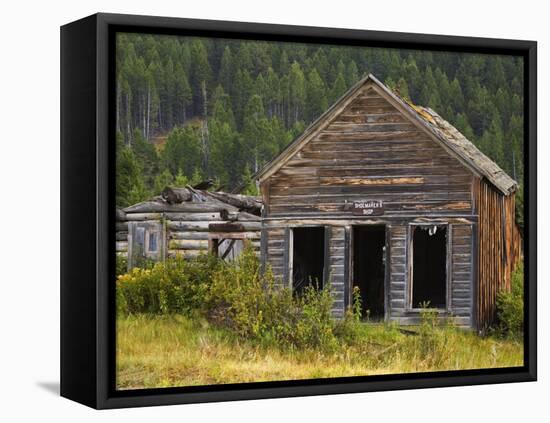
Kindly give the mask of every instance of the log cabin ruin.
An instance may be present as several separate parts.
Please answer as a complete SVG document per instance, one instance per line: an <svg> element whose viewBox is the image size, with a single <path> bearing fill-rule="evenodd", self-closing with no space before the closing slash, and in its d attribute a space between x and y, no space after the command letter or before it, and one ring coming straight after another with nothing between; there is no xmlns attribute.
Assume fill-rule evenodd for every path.
<svg viewBox="0 0 550 423"><path fill-rule="evenodd" d="M518 184L451 125L431 109L413 105L392 91L370 74L354 86L256 175L263 199L261 253L263 263L270 266L278 280L298 292L311 283L321 287L329 282L334 298L333 316L341 317L352 302L353 287L359 288L363 302L363 313L373 319L409 324L418 324L422 310L427 307L436 308L439 319L452 316L460 327L484 329L494 320L497 291L510 288L511 274L521 255L521 238L515 222L515 194Z"/></svg>
<svg viewBox="0 0 550 423"><path fill-rule="evenodd" d="M255 250L259 255L261 220L260 216L261 201L254 197L222 192L211 192L187 186L183 188L166 187L160 196L117 211L116 222L116 251L118 256L127 259L128 269L141 266L147 261L161 261L168 257L179 255L185 257L194 257L209 250L223 259L229 261L234 259L242 250L246 240L250 241Z"/></svg>
<svg viewBox="0 0 550 423"><path fill-rule="evenodd" d="M431 109L411 104L370 75L355 85L275 158L256 174L262 198L190 188L165 188L161 196L117 211L117 254L127 258L129 269L146 260L160 260L177 255L192 257L209 250L226 261L235 258L249 239L265 267L269 265L278 281L298 294L311 283L320 288L329 283L334 298L333 315L339 319L352 304L353 288L357 287L362 297L362 312L372 320L392 321L401 324L419 324L422 309L434 308L441 319L453 317L458 326L483 330L494 321L497 291L510 289L511 274L522 254L522 240L515 222L515 192L518 186L502 169L482 153L456 129Z"/></svg>

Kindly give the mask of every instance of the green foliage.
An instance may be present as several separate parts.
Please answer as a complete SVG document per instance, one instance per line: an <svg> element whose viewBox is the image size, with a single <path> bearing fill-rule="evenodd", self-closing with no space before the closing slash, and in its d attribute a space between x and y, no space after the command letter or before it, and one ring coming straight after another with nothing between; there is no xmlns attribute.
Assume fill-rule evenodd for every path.
<svg viewBox="0 0 550 423"><path fill-rule="evenodd" d="M421 318L418 334L413 341L415 349L422 360L429 362L429 366L437 366L439 361L447 359L447 355L443 353L446 349L446 345L450 339L448 326L440 323L438 316L438 311L434 308L430 308L429 303L425 303L421 306L422 310L420 314Z"/></svg>
<svg viewBox="0 0 550 423"><path fill-rule="evenodd" d="M174 186L179 187L185 187L189 182L189 181L186 175L184 175L182 171L181 172L181 168L176 175L176 176L174 179Z"/></svg>
<svg viewBox="0 0 550 423"><path fill-rule="evenodd" d="M156 263L150 268L134 268L128 273L119 276L117 280L117 297L120 305L118 311L128 313L144 313L155 314L178 313L189 315L192 311L202 308L208 287L207 282L211 277L212 273L216 271L218 264L214 258L208 255L202 255L197 258L189 260L179 257Z"/></svg>
<svg viewBox="0 0 550 423"><path fill-rule="evenodd" d="M203 176L216 179L228 190L241 186L246 167L255 172L280 151L363 75L371 72L412 102L433 108L462 132L523 186L523 61L519 57L373 48L324 46L242 40L213 40L207 38L133 34L117 34L117 66L116 127L124 146L135 154L120 153L122 171L117 186L117 205L123 206L156 189L154 178L166 168L174 176L180 171L189 180L197 168ZM152 143L160 136L169 138L165 145ZM522 218L523 204L518 201L518 219ZM209 132L207 138L201 131L207 121Z"/></svg>
<svg viewBox="0 0 550 423"><path fill-rule="evenodd" d="M176 128L169 134L167 142L161 155L163 165L169 170L172 175L181 170L186 175L192 175L195 169L201 166L200 128L196 125L187 125L181 128Z"/></svg>
<svg viewBox="0 0 550 423"><path fill-rule="evenodd" d="M290 289L277 286L270 271L262 275L259 262L249 245L238 259L235 265L221 268L214 272L207 301L211 319L231 328L241 337L258 341L263 344L275 344L292 348L308 348L331 349L338 343L334 331L335 323L331 316L332 296L328 286L319 291L309 286L301 296L295 296Z"/></svg>
<svg viewBox="0 0 550 423"><path fill-rule="evenodd" d="M517 268L512 274L510 291L502 291L497 294L497 307L498 329L503 335L518 338L522 336L524 328L524 275L523 262L520 262Z"/></svg>
<svg viewBox="0 0 550 423"><path fill-rule="evenodd" d="M127 272L128 263L126 257L117 255L116 257L115 268L115 274L117 277Z"/></svg>
<svg viewBox="0 0 550 423"><path fill-rule="evenodd" d="M148 268L135 268L117 278L117 309L120 314L168 314L203 315L216 325L228 328L239 337L263 345L274 345L294 349L311 348L326 351L333 350L342 343L354 342L359 333L360 315L360 300L356 293L354 311L346 318L338 322L332 318L333 298L329 284L319 291L311 286L306 288L300 296L294 295L291 289L281 287L275 280L270 270L262 273L259 261L251 246L247 245L244 251L235 262L229 264L209 255L203 255L194 259L172 258Z"/></svg>
<svg viewBox="0 0 550 423"><path fill-rule="evenodd" d="M142 174L142 169L132 149L124 144L121 137L117 136L116 157L117 162L116 171L116 202L117 206L124 207L144 200L149 197L149 193L146 187Z"/></svg>
<svg viewBox="0 0 550 423"><path fill-rule="evenodd" d="M243 182L244 188L241 190L243 194L247 195L251 195L255 196L259 194L258 191L256 184L253 178L253 176L248 166L246 166L245 169L243 176Z"/></svg>
<svg viewBox="0 0 550 423"><path fill-rule="evenodd" d="M156 195L160 194L164 189L164 188L173 184L174 180L174 178L170 171L166 167L160 174L155 177L154 182L154 191Z"/></svg>
<svg viewBox="0 0 550 423"><path fill-rule="evenodd" d="M361 297L360 290L357 286L353 286L352 297L352 316L355 321L360 321L362 317L362 305L363 301Z"/></svg>

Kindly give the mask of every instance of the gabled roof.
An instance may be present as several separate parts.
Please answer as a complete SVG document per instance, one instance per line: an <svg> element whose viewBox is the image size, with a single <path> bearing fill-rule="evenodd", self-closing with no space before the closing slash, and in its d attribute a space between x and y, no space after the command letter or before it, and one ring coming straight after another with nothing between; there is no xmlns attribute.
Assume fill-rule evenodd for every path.
<svg viewBox="0 0 550 423"><path fill-rule="evenodd" d="M511 178L495 163L485 155L470 141L454 127L431 109L417 106L405 100L392 91L370 73L352 87L324 113L317 119L297 138L291 143L276 157L268 163L255 176L261 183L283 166L311 140L331 123L362 91L367 86L371 87L404 115L410 119L412 123L426 132L433 140L437 142L471 171L478 176L486 179L506 196L517 189L517 182Z"/></svg>

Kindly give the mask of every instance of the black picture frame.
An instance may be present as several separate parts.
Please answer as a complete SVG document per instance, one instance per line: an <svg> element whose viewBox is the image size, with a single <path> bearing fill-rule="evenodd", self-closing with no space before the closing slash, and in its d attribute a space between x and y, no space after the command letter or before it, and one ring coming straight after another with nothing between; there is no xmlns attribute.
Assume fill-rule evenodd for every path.
<svg viewBox="0 0 550 423"><path fill-rule="evenodd" d="M531 381L537 378L536 264L537 192L536 176L537 102L537 44L533 41L526 41L280 25L111 14L99 13L61 27L61 395L96 409L344 393ZM266 382L200 387L167 388L120 391L114 389L114 228L114 142L108 142L114 132L114 33L124 31L161 34L181 34L231 38L288 41L485 53L515 54L524 57L525 127L525 246L525 358L523 367L342 378L280 382Z"/></svg>

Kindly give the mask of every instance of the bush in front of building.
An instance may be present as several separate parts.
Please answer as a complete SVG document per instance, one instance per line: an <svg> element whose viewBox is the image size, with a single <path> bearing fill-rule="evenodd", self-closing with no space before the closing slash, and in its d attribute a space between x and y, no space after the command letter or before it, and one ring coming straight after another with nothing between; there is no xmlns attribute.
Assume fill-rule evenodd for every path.
<svg viewBox="0 0 550 423"><path fill-rule="evenodd" d="M284 288L276 283L270 270L262 272L260 264L252 249L247 248L234 264L221 267L213 274L206 300L209 320L231 328L241 337L267 345L275 344L289 348L315 348L327 350L335 347L338 343L335 333L335 322L332 316L332 307L333 301L329 285L319 290L312 286L306 287L301 295L297 296L288 288Z"/></svg>
<svg viewBox="0 0 550 423"><path fill-rule="evenodd" d="M164 262L155 263L151 268L134 268L129 272L118 277L116 282L117 300L117 311L122 314L135 314L139 313L156 314L165 314L176 313L190 315L202 306L211 276L218 266L217 260L211 256L204 254L192 260L186 260L180 257L168 259Z"/></svg>
<svg viewBox="0 0 550 423"><path fill-rule="evenodd" d="M515 338L523 336L524 324L524 269L522 260L518 265L511 278L511 291L502 291L497 294L497 331L506 336Z"/></svg>
<svg viewBox="0 0 550 423"><path fill-rule="evenodd" d="M117 278L117 309L120 314L182 314L190 316L202 315L215 325L230 328L233 333L240 338L268 346L276 345L292 349L312 348L326 351L333 350L340 344L352 342L357 333L355 327L360 321L351 310L343 319L337 322L332 316L333 298L330 289L330 283L321 289L309 286L299 295L277 283L269 269L262 273L261 264L249 245L234 263L228 263L206 254L194 259L172 258L163 263L157 263L150 269L135 268Z"/></svg>

